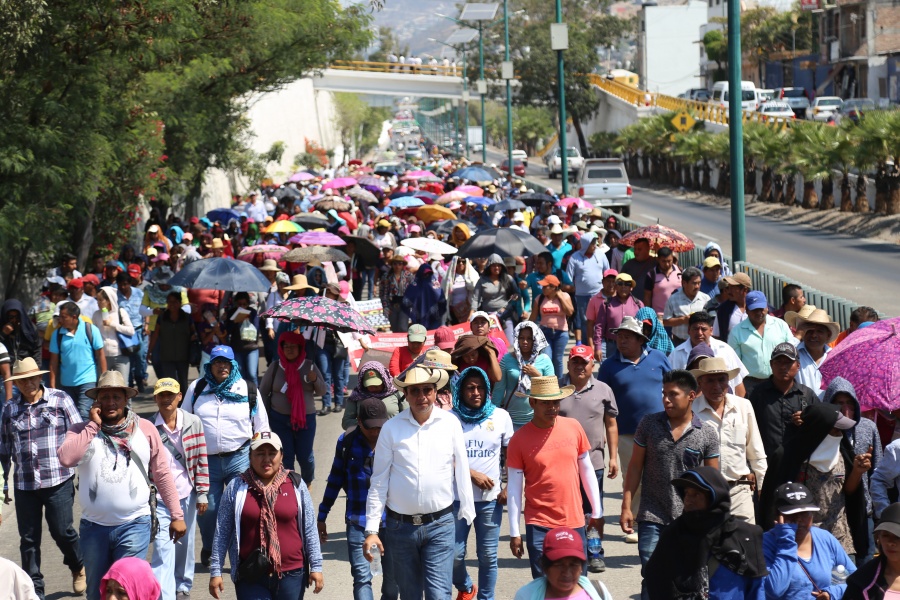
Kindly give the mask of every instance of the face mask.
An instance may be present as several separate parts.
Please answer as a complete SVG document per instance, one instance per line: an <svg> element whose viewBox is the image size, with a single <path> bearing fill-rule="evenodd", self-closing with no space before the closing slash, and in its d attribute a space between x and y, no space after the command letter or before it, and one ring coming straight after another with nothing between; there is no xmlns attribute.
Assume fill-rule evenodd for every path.
<svg viewBox="0 0 900 600"><path fill-rule="evenodd" d="M813 452L809 459L809 465L824 473L832 471L840 458L840 443L843 436L837 437L827 434L825 438Z"/></svg>

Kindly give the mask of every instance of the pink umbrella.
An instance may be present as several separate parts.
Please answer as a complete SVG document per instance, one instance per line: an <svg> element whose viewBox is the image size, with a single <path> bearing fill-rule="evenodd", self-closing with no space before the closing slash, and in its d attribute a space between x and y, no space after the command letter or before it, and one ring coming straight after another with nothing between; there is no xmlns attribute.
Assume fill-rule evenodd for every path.
<svg viewBox="0 0 900 600"><path fill-rule="evenodd" d="M323 246L342 246L347 243L341 238L331 233L318 231L311 231L299 234L291 238L292 242L297 243L304 244L308 246L318 245Z"/></svg>
<svg viewBox="0 0 900 600"><path fill-rule="evenodd" d="M458 187L453 190L466 193L466 196L483 196L484 192L481 187L470 185L466 185Z"/></svg>
<svg viewBox="0 0 900 600"><path fill-rule="evenodd" d="M254 264L266 259L280 260L282 255L289 249L273 244L260 244L258 245L246 247L240 251L237 259ZM260 259L259 255L262 255Z"/></svg>
<svg viewBox="0 0 900 600"><path fill-rule="evenodd" d="M575 204L577 208L582 209L588 210L592 210L593 206L588 202L580 198L574 197L566 197L557 202L557 206L568 208L570 205Z"/></svg>
<svg viewBox="0 0 900 600"><path fill-rule="evenodd" d="M306 181L310 180L315 179L315 176L309 173L305 172L297 172L292 175L289 179L290 182L297 182Z"/></svg>
<svg viewBox="0 0 900 600"><path fill-rule="evenodd" d="M900 344L900 317L880 321L866 327L858 329L849 335L830 352L820 367L823 389L836 377L842 377L853 384L862 409L878 409L892 412L900 407Z"/></svg>
<svg viewBox="0 0 900 600"><path fill-rule="evenodd" d="M329 181L324 184L322 188L324 190L331 189L335 189L347 187L351 187L357 184L357 179L350 177L341 177Z"/></svg>
<svg viewBox="0 0 900 600"><path fill-rule="evenodd" d="M434 174L432 172L425 170L418 170L414 171L410 171L404 176L405 178L414 179L425 177L434 177Z"/></svg>

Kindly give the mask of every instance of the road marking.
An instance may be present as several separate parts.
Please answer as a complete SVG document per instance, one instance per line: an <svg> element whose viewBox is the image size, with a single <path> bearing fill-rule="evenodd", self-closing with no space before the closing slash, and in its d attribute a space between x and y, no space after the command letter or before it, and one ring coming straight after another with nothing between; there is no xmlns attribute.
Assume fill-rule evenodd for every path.
<svg viewBox="0 0 900 600"><path fill-rule="evenodd" d="M640 213L640 216L650 219L655 221L657 218L656 216L644 213Z"/></svg>
<svg viewBox="0 0 900 600"><path fill-rule="evenodd" d="M818 272L804 267L799 266L792 262L776 259L774 262L787 266L795 270L803 272L812 275L818 274Z"/></svg>
<svg viewBox="0 0 900 600"><path fill-rule="evenodd" d="M694 236L702 238L707 239L714 242L718 242L718 239L716 238L700 232L692 232Z"/></svg>

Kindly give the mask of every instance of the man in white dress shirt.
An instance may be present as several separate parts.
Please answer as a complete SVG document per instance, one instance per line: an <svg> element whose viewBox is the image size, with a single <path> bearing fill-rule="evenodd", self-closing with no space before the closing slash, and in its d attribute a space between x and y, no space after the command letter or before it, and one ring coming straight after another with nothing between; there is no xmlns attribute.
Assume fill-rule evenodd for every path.
<svg viewBox="0 0 900 600"><path fill-rule="evenodd" d="M716 357L723 358L729 369L738 369L737 373L730 381L730 387L734 394L740 397L745 397L745 388L742 381L749 373L733 349L726 343L714 337L712 324L715 319L709 312L703 310L692 313L689 318L688 329L689 340L677 346L669 356L669 361L673 369L687 369L689 356L693 347L701 343L709 345Z"/></svg>
<svg viewBox="0 0 900 600"><path fill-rule="evenodd" d="M367 504L365 554L371 561L370 549L374 544L384 554L384 546L378 536L383 514L386 510L385 536L390 552L384 556L393 565L401 600L438 600L451 600L452 576L455 551L454 486L458 492L459 508L457 517L471 524L475 513L469 466L462 428L458 419L448 411L434 410L438 382L447 377L446 372L419 367L408 370L403 379L395 378L394 383L405 392L409 407L385 423L377 442Z"/></svg>

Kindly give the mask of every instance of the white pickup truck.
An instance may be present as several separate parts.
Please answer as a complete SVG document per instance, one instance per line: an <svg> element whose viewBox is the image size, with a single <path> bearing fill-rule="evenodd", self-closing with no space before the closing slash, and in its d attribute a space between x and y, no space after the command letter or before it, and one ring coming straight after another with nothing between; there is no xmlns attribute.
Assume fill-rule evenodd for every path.
<svg viewBox="0 0 900 600"><path fill-rule="evenodd" d="M613 209L625 217L629 217L632 199L632 187L629 182L623 161L619 159L589 159L585 161L578 180L578 196L595 206L601 208Z"/></svg>
<svg viewBox="0 0 900 600"><path fill-rule="evenodd" d="M584 160L577 147L569 147L566 152L567 166L570 176L577 176L578 172L583 166ZM562 171L560 149L556 148L545 156L545 161L547 166L549 178L554 179L557 175L561 175Z"/></svg>

